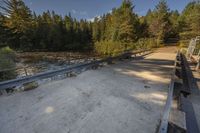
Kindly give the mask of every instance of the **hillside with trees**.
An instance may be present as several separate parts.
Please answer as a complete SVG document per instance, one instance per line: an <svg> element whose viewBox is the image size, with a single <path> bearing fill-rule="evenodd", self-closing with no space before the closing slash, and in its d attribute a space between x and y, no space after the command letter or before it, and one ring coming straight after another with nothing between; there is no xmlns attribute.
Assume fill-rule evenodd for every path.
<svg viewBox="0 0 200 133"><path fill-rule="evenodd" d="M200 2L198 1L190 2L185 8L182 13L170 10L165 0L160 0L160 1L153 10L149 10L145 16L138 16L134 10L135 5L129 0L124 0L119 8L113 8L112 12L105 14L100 17L96 17L93 22L85 20L78 20L72 17L70 13L63 17L53 12L47 11L37 15L28 8L22 0L3 0L4 4L1 6L0 23L0 47L7 46L18 51L85 51L83 52L94 51L103 54L110 55L114 55L130 49L139 48L146 48L157 47L164 44L169 43L171 38L184 43L190 38L200 34Z"/></svg>

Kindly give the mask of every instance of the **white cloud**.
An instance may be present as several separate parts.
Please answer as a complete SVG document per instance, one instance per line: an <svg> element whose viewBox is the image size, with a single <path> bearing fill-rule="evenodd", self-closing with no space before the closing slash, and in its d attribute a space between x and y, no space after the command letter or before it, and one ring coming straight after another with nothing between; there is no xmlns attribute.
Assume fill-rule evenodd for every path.
<svg viewBox="0 0 200 133"><path fill-rule="evenodd" d="M92 22L94 22L95 18L102 19L100 18L104 15L96 15L95 17L87 19L87 21ZM109 10L108 13L112 13L112 10Z"/></svg>
<svg viewBox="0 0 200 133"><path fill-rule="evenodd" d="M74 8L72 11L73 14L76 14L77 12Z"/></svg>
<svg viewBox="0 0 200 133"><path fill-rule="evenodd" d="M95 18L90 18L88 19L87 20L87 21L91 22L95 22L94 21Z"/></svg>
<svg viewBox="0 0 200 133"><path fill-rule="evenodd" d="M73 14L86 15L87 15L89 14L85 11L78 11L74 9L71 11Z"/></svg>
<svg viewBox="0 0 200 133"><path fill-rule="evenodd" d="M87 21L92 22L94 22L95 18L101 19L100 18L102 17L100 15L96 15L95 17L87 19Z"/></svg>

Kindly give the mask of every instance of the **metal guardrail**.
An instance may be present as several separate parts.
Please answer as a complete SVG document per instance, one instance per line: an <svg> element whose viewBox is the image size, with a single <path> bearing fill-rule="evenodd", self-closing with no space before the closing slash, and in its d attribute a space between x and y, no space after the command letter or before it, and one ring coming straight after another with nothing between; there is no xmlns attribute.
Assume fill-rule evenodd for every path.
<svg viewBox="0 0 200 133"><path fill-rule="evenodd" d="M25 70L32 67L34 66L24 66L26 67L18 67L6 69L0 70L0 73L11 71L23 70L27 71ZM81 60L85 60L83 61L87 60L88 62L88 59L82 58L75 58L77 59L69 60L69 64L73 63L72 62L72 61ZM36 67L45 67L45 65L34 65L35 68ZM93 59L95 59L94 57ZM27 74L26 76L28 76ZM90 58L90 60L91 60L91 59Z"/></svg>
<svg viewBox="0 0 200 133"><path fill-rule="evenodd" d="M4 90L9 88L13 88L14 87L23 85L27 83L29 83L43 79L54 77L60 75L67 74L71 73L75 71L80 71L82 69L87 69L105 62L111 62L113 60L122 58L126 58L130 56L131 55L135 55L141 53L143 53L150 50L140 50L142 51L131 52L127 52L121 55L114 57L107 58L102 60L94 61L89 63L85 63L76 65L73 65L69 67L62 69L49 72L40 73L32 76L28 76L17 79L10 80L6 81L0 82L0 90Z"/></svg>
<svg viewBox="0 0 200 133"><path fill-rule="evenodd" d="M164 111L160 126L159 131L159 133L167 133L168 129L168 121L170 113L173 100L174 85L174 79L172 79L169 87L169 90L166 104L164 108Z"/></svg>
<svg viewBox="0 0 200 133"><path fill-rule="evenodd" d="M167 133L168 129L168 121L171 109L171 108L173 101L174 85L174 81L176 69L177 63L177 58L179 58L178 55L179 57L179 53L178 53L174 64L174 68L172 73L171 80L170 84L168 90L169 88L168 93L167 100L165 105L163 114L160 125L158 132L159 133Z"/></svg>
<svg viewBox="0 0 200 133"><path fill-rule="evenodd" d="M172 105L174 99L174 95L179 98L178 104L179 103L177 110L184 112L185 114L186 120L185 118L186 127L186 131L184 132L191 133L200 133L197 122L193 107L192 103L190 101L187 96L191 94L192 92L191 93L192 88L193 88L191 83L192 77L188 74L191 70L189 69L189 65L185 57L186 56L181 53L178 53L177 56L175 63L175 65L172 76L167 99L164 109L163 116L162 116L160 125L158 131L158 133L168 133L170 129L169 128L169 117L171 111ZM174 128L173 132L171 133L176 133L179 128L172 126L170 128ZM175 79L176 76L183 81L182 82L182 83L177 82ZM182 85L178 87L174 84L179 84Z"/></svg>
<svg viewBox="0 0 200 133"><path fill-rule="evenodd" d="M23 70L27 71L25 70L32 67L34 66L24 66L26 67L17 67L5 69L1 69L0 72L0 73L5 72L12 71ZM80 57L79 58L75 58L71 60L70 58L68 61L70 65L73 61L80 60L88 61L93 59L93 60L96 58L89 58L91 59L86 58L88 59ZM133 53L141 52L144 51L148 51L146 50L137 50L139 51L134 51ZM35 68L36 67L43 67L46 65L34 65ZM123 53L130 53L131 50L128 50ZM120 53L121 52L117 53L120 54ZM27 74L26 76L28 76Z"/></svg>
<svg viewBox="0 0 200 133"><path fill-rule="evenodd" d="M181 92L179 100L180 105L179 106L181 107L179 107L181 111L185 112L186 116L186 121L187 133L200 133L200 127L198 127L196 116L194 110L193 104L189 97L187 96L193 96L192 94L196 93L198 90L198 86L195 87L196 82L195 84L194 78L192 72L190 68L190 65L187 60L184 54L181 55L182 65L183 74L182 76L183 82L183 86L184 86L182 91Z"/></svg>

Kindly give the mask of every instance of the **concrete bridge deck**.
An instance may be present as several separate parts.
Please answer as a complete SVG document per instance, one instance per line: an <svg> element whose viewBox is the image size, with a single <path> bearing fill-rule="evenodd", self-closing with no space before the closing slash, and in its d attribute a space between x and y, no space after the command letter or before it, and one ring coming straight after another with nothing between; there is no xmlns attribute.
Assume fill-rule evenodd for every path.
<svg viewBox="0 0 200 133"><path fill-rule="evenodd" d="M166 100L169 83L174 61L176 54L176 47L165 47L158 50L142 59L119 61L114 64L95 70L86 71L75 77L70 78L45 84L34 90L13 94L9 96L0 96L0 133L134 133L154 133L158 125Z"/></svg>

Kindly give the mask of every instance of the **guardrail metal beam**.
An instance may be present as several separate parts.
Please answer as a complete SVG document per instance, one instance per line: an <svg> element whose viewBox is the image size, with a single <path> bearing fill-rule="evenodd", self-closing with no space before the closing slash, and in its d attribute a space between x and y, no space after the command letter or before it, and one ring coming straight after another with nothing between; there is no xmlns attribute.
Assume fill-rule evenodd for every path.
<svg viewBox="0 0 200 133"><path fill-rule="evenodd" d="M28 83L40 80L42 79L54 77L54 76L66 74L71 72L74 71L80 70L84 68L91 68L93 66L98 65L104 62L108 62L112 60L119 59L119 58L128 56L136 54L145 52L150 50L144 50L140 51L132 52L127 52L121 55L114 57L112 57L104 59L98 61L94 61L89 63L85 63L76 65L73 65L69 67L62 69L49 72L40 73L32 76L27 76L22 78L16 79L0 82L0 90L5 90L5 89L14 87L22 85L26 83Z"/></svg>

